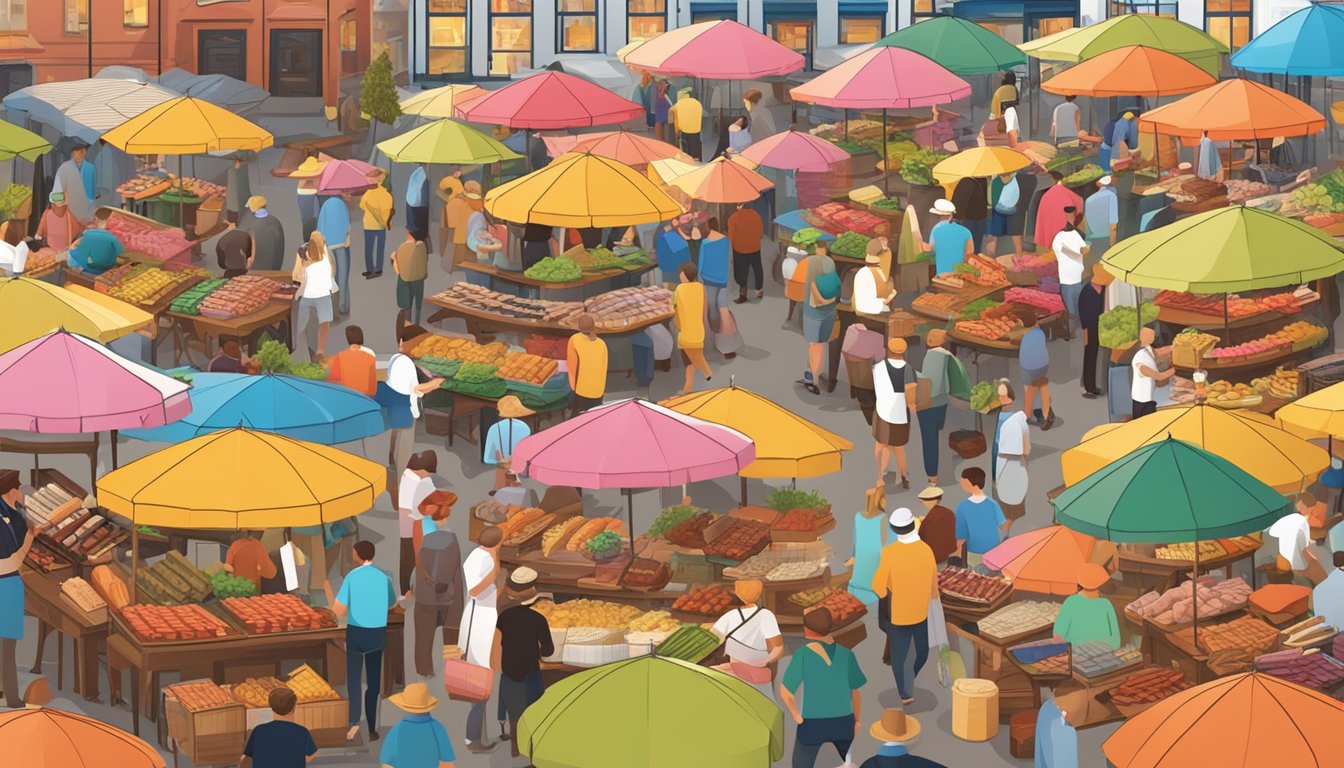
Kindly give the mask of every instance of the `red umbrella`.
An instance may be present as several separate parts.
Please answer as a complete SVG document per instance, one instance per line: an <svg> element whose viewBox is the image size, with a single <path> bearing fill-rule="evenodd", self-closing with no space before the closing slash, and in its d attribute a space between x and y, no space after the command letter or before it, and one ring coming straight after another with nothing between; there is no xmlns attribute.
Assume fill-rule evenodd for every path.
<svg viewBox="0 0 1344 768"><path fill-rule="evenodd" d="M460 118L470 122L501 125L516 129L547 130L613 124L643 116L645 111L642 106L619 96L591 82L567 73L547 71L518 80L458 107L455 111Z"/></svg>
<svg viewBox="0 0 1344 768"><path fill-rule="evenodd" d="M968 83L932 60L910 50L888 47L877 47L853 57L790 91L793 100L844 109L910 109L952 102L970 95L971 89Z"/></svg>
<svg viewBox="0 0 1344 768"><path fill-rule="evenodd" d="M660 34L618 56L629 68L665 76L681 75L707 79L742 80L789 74L804 67L803 56L759 32L732 20L716 20L689 25Z"/></svg>

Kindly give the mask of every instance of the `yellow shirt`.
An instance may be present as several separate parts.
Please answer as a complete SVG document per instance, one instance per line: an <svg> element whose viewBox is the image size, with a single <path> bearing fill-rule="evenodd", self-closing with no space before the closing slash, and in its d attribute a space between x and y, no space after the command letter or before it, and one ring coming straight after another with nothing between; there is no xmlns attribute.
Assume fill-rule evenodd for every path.
<svg viewBox="0 0 1344 768"><path fill-rule="evenodd" d="M700 133L702 129L703 108L701 102L691 96L676 102L673 108L673 119L676 130L681 133Z"/></svg>
<svg viewBox="0 0 1344 768"><path fill-rule="evenodd" d="M603 397L608 373L608 350L605 341L599 337L589 340L584 333L576 333L569 338L567 349L567 363L571 385L575 395L585 398L597 399Z"/></svg>
<svg viewBox="0 0 1344 768"><path fill-rule="evenodd" d="M705 287L697 282L679 284L674 291L673 302L678 333L677 342L680 349L700 349L704 347L705 333L704 323L705 311Z"/></svg>
<svg viewBox="0 0 1344 768"><path fill-rule="evenodd" d="M872 583L872 590L880 598L890 594L891 623L903 626L915 625L927 619L930 600L937 595L937 566L931 547L921 539L905 544L898 540L883 548ZM927 585L923 590L919 585Z"/></svg>
<svg viewBox="0 0 1344 768"><path fill-rule="evenodd" d="M364 212L363 221L363 226L366 231L386 230L392 214L393 200L391 193L382 186L377 186L364 193L360 201L360 208Z"/></svg>
<svg viewBox="0 0 1344 768"><path fill-rule="evenodd" d="M461 195L457 195L446 203L444 211L445 217L444 226L452 230L452 239L454 244L465 244L468 238L467 221L472 212L469 201Z"/></svg>

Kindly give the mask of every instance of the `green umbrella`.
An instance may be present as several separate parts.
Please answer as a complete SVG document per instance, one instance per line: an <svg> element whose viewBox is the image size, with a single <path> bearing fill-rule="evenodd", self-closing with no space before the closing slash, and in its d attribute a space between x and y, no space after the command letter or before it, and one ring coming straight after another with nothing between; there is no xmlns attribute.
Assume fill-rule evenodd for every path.
<svg viewBox="0 0 1344 768"><path fill-rule="evenodd" d="M1332 276L1344 270L1344 246L1321 230L1282 215L1250 207L1236 206L1214 209L1126 239L1108 250L1101 262L1110 273L1129 284L1146 288L1209 294L1281 287Z"/></svg>
<svg viewBox="0 0 1344 768"><path fill-rule="evenodd" d="M522 157L497 140L458 122L445 118L428 123L405 133L379 143L376 147L394 162L471 165L486 164Z"/></svg>
<svg viewBox="0 0 1344 768"><path fill-rule="evenodd" d="M525 711L514 734L520 750L536 768L684 768L691 766L713 766L717 768L760 768L783 758L783 715L778 706L746 683L733 676L682 661L649 655L588 669L547 688L543 697Z"/></svg>
<svg viewBox="0 0 1344 768"><path fill-rule="evenodd" d="M1229 51L1227 46L1202 30L1173 18L1142 14L1124 14L1101 22L1063 31L1021 44L1019 48L1029 56L1042 60L1077 63L1114 49L1136 45L1161 49L1184 58L1218 78L1220 72L1221 55Z"/></svg>
<svg viewBox="0 0 1344 768"><path fill-rule="evenodd" d="M0 161L21 157L29 161L34 161L40 156L51 150L51 144L35 133L7 122L0 121Z"/></svg>
<svg viewBox="0 0 1344 768"><path fill-rule="evenodd" d="M876 46L895 47L911 50L933 60L948 70L960 76L991 74L1026 63L1026 56L1017 48L989 30L971 21L953 16L937 16L899 30L877 41Z"/></svg>

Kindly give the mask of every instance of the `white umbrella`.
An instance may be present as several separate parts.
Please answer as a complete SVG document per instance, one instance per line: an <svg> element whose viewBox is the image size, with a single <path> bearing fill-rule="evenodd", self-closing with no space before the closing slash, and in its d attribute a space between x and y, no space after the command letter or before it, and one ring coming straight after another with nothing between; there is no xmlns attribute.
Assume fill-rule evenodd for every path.
<svg viewBox="0 0 1344 768"><path fill-rule="evenodd" d="M26 112L33 121L52 126L62 135L77 138L91 145L97 142L101 134L155 106L180 95L159 85L109 78L93 78L75 81L46 83L27 87L3 97L3 105L5 109Z"/></svg>

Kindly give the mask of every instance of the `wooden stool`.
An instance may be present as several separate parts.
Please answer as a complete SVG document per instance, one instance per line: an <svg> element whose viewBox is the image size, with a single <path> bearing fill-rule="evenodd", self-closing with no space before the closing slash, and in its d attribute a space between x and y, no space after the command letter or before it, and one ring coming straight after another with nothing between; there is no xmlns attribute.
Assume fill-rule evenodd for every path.
<svg viewBox="0 0 1344 768"><path fill-rule="evenodd" d="M1034 759L1034 735L1037 713L1033 710L1022 710L1012 714L1009 719L1010 741L1010 753L1013 757L1021 759Z"/></svg>

